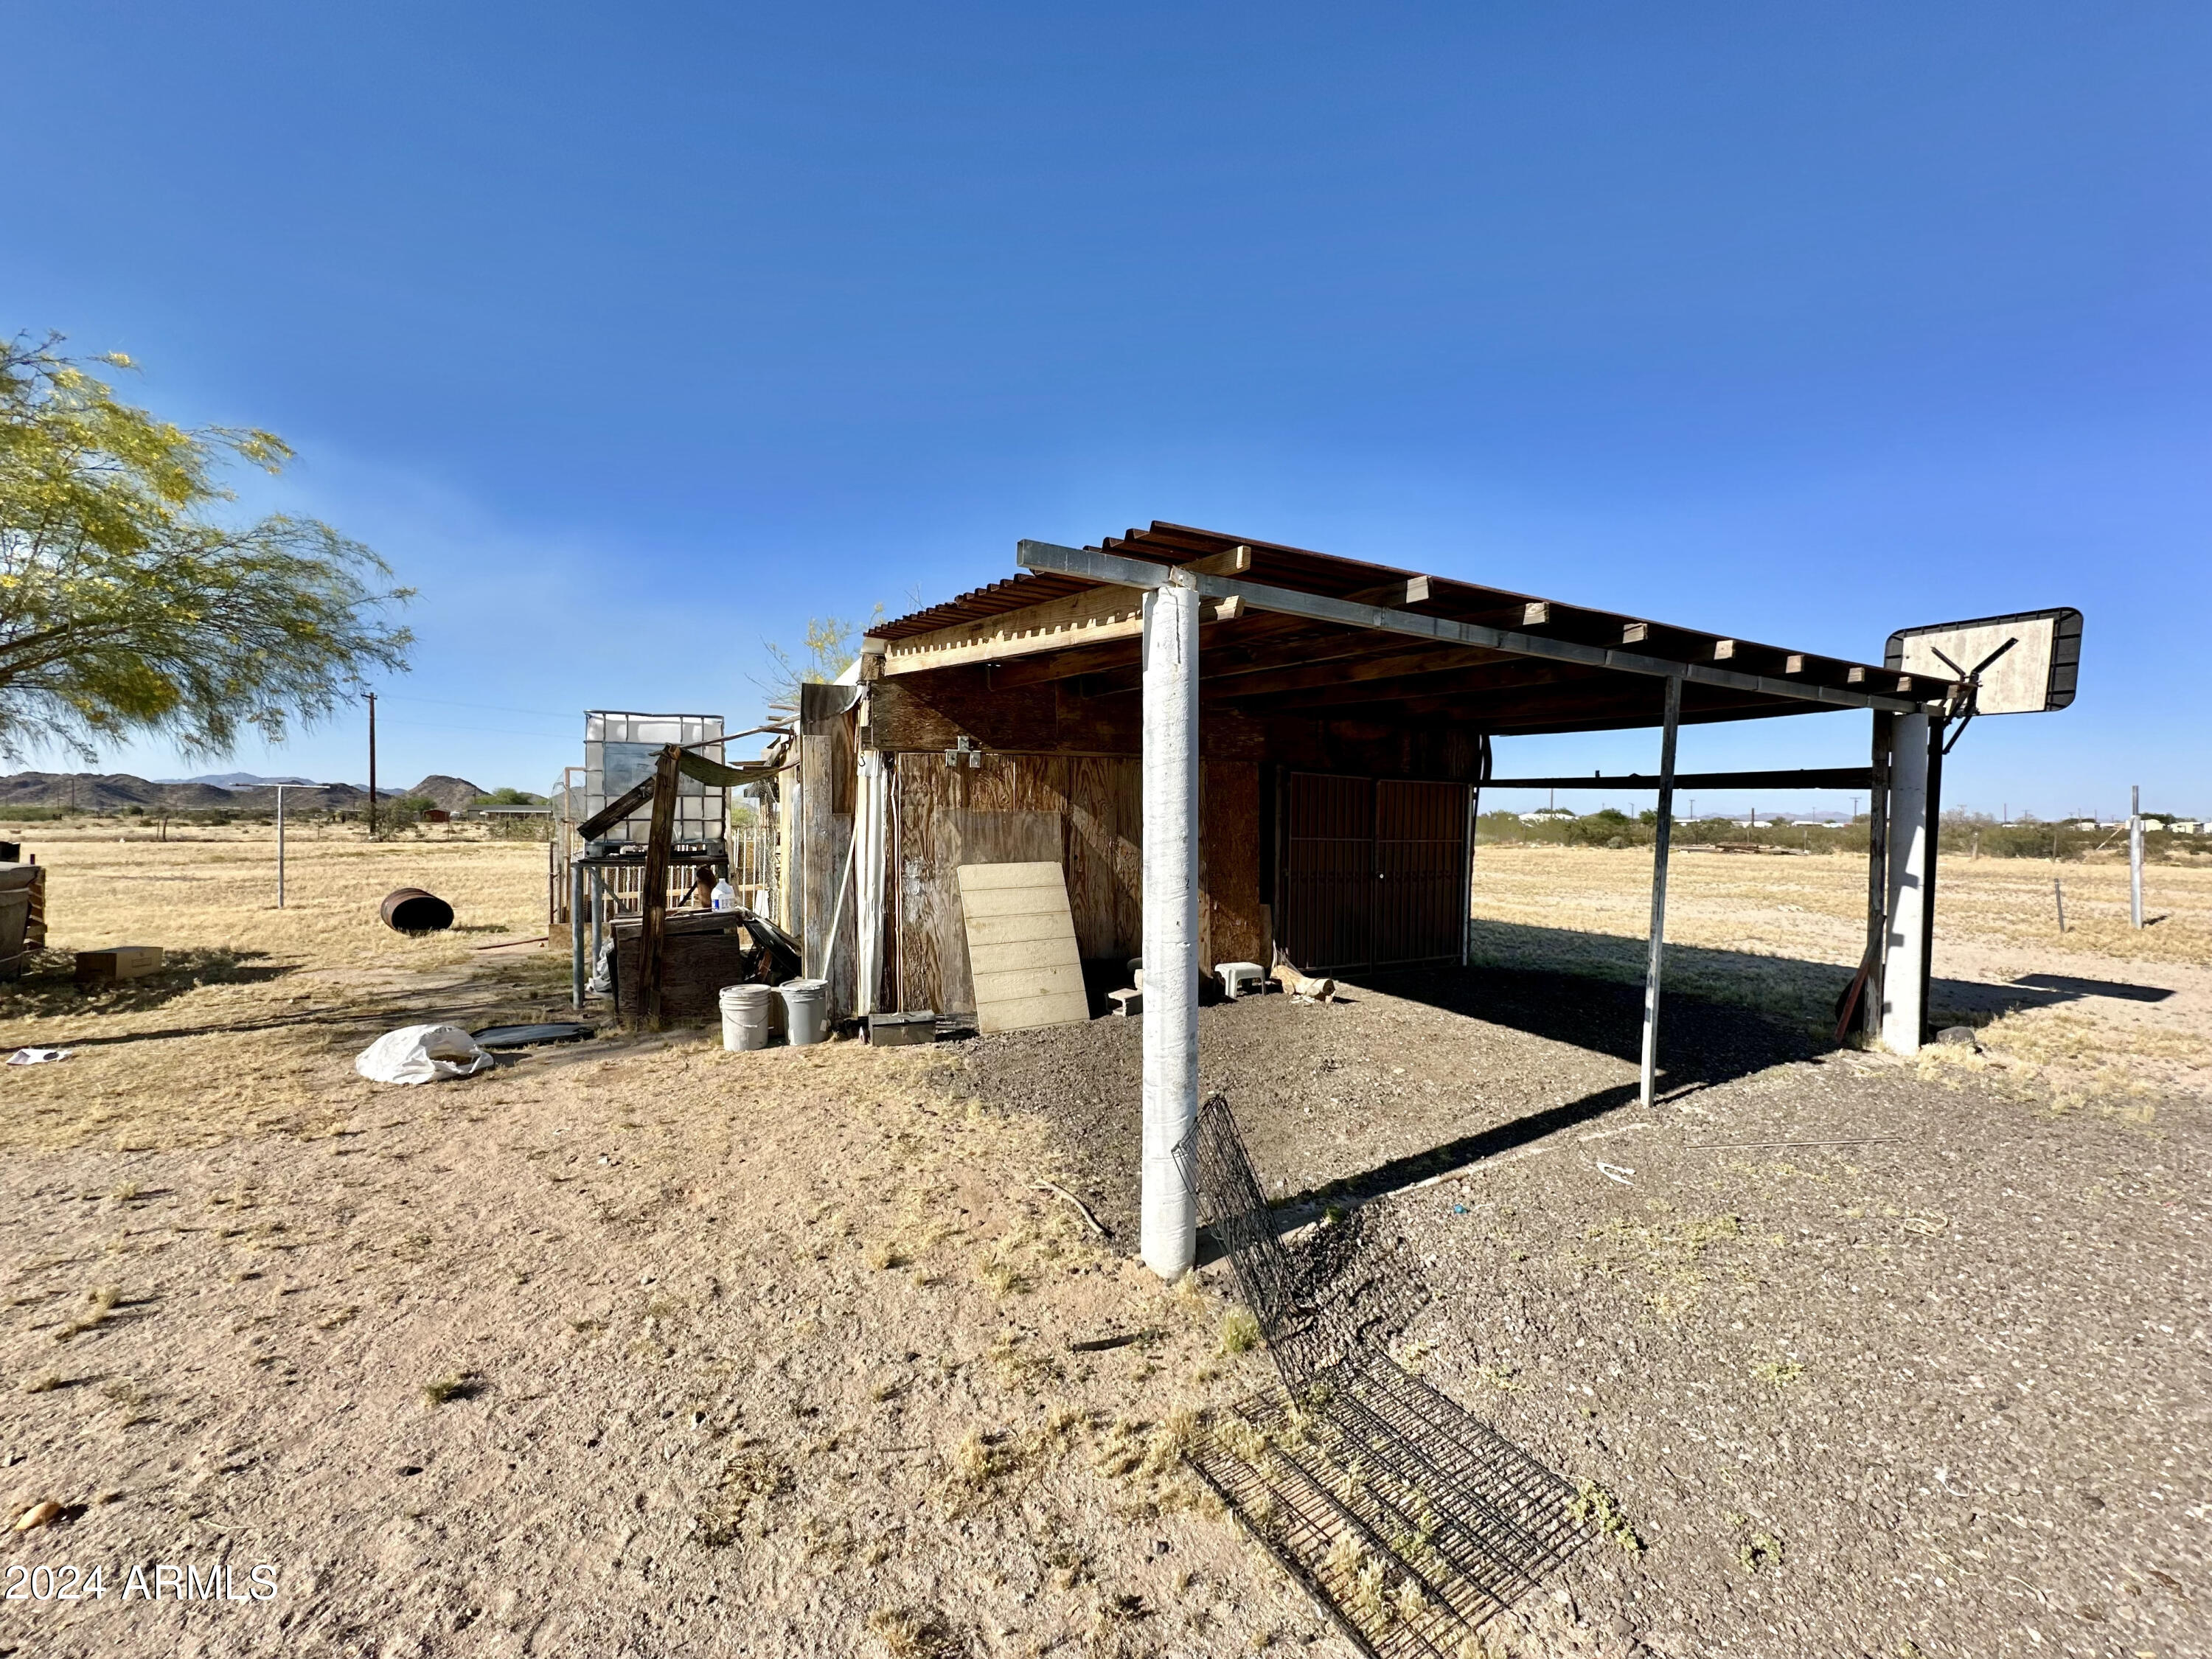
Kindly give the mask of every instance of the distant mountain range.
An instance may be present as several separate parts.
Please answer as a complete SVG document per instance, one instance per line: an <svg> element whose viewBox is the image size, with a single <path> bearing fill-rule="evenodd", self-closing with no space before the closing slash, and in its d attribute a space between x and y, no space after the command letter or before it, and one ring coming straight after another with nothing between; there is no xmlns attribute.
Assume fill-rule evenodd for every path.
<svg viewBox="0 0 2212 1659"><path fill-rule="evenodd" d="M148 811L229 810L273 811L277 802L276 782L287 783L286 809L305 811L362 810L368 801L367 787L344 783L307 783L293 789L290 780L266 780L240 773L184 781L155 781L125 774L26 772L0 778L0 815L13 807L74 808L93 813L117 813L134 806ZM379 787L380 803L421 796L451 811L464 809L488 792L465 779L433 774L410 788Z"/></svg>
<svg viewBox="0 0 2212 1659"><path fill-rule="evenodd" d="M152 780L156 785L201 783L231 789L279 785L313 785L316 781L297 776L264 776L242 772L201 775L191 778Z"/></svg>

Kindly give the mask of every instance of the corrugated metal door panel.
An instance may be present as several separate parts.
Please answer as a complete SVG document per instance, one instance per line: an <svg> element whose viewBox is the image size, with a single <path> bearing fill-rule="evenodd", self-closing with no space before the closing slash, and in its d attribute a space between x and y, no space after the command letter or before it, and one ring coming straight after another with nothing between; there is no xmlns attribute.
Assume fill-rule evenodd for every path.
<svg viewBox="0 0 2212 1659"><path fill-rule="evenodd" d="M1371 959L1371 927L1375 880L1375 800L1373 782L1369 779L1295 773L1290 778L1285 842L1285 917L1280 926L1285 951L1300 968L1313 973L1365 966Z"/></svg>
<svg viewBox="0 0 2212 1659"><path fill-rule="evenodd" d="M1376 964L1454 959L1460 954L1466 924L1460 914L1467 858L1466 787L1456 783L1386 781L1376 784L1375 915L1371 933L1372 959Z"/></svg>

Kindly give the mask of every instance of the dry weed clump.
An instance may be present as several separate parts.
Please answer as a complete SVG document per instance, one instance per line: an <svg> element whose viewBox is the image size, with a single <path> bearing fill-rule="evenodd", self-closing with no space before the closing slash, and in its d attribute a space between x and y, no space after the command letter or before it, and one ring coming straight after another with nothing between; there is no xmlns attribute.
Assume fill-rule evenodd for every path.
<svg viewBox="0 0 2212 1659"><path fill-rule="evenodd" d="M943 1613L935 1608L900 1607L880 1608L870 1613L866 1622L869 1629L881 1642L891 1659L955 1659L969 1651L967 1644L960 1639Z"/></svg>
<svg viewBox="0 0 2212 1659"><path fill-rule="evenodd" d="M454 1401L473 1399L483 1393L486 1386L483 1378L475 1372L464 1370L447 1373L428 1382L422 1390L422 1398L426 1406L434 1407Z"/></svg>
<svg viewBox="0 0 2212 1659"><path fill-rule="evenodd" d="M769 1535L769 1509L775 1501L789 1496L797 1489L794 1469L758 1444L739 1447L723 1464L714 1495L693 1522L695 1535L708 1548L727 1547L748 1535L758 1538Z"/></svg>
<svg viewBox="0 0 2212 1659"><path fill-rule="evenodd" d="M1574 1265L1620 1284L1638 1276L1659 1281L1644 1292L1643 1301L1662 1319L1678 1322L1696 1307L1707 1280L1704 1261L1709 1249L1720 1241L1741 1238L1741 1228L1737 1216L1724 1215L1644 1224L1620 1217L1584 1230L1584 1247Z"/></svg>
<svg viewBox="0 0 2212 1659"><path fill-rule="evenodd" d="M110 1284L96 1286L87 1294L87 1310L57 1329L53 1340L58 1342L66 1342L96 1328L106 1319L121 1301L120 1286Z"/></svg>
<svg viewBox="0 0 2212 1659"><path fill-rule="evenodd" d="M1576 1498L1569 1504L1569 1513L1576 1518L1592 1523L1601 1539L1613 1541L1627 1554L1640 1554L1646 1546L1620 1510L1617 1498L1602 1484L1586 1479L1577 1484Z"/></svg>

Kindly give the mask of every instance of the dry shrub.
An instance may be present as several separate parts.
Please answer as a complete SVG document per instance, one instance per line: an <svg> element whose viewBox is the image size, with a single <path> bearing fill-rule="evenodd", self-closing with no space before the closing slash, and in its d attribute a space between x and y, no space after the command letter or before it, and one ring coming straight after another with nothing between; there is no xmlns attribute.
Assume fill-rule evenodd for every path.
<svg viewBox="0 0 2212 1659"><path fill-rule="evenodd" d="M881 1641L891 1659L955 1659L969 1651L967 1644L961 1640L942 1613L933 1608L900 1607L877 1609L867 1616L868 1629Z"/></svg>

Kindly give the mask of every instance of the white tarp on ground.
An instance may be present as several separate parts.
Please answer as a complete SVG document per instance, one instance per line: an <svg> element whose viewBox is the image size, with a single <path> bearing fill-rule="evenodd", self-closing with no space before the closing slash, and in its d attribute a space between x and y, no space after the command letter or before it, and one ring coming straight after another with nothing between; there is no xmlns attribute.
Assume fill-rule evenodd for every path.
<svg viewBox="0 0 2212 1659"><path fill-rule="evenodd" d="M400 1029L383 1035L356 1057L356 1071L372 1081L410 1085L470 1076L496 1066L495 1057L481 1048L467 1032L452 1024L427 1024Z"/></svg>

